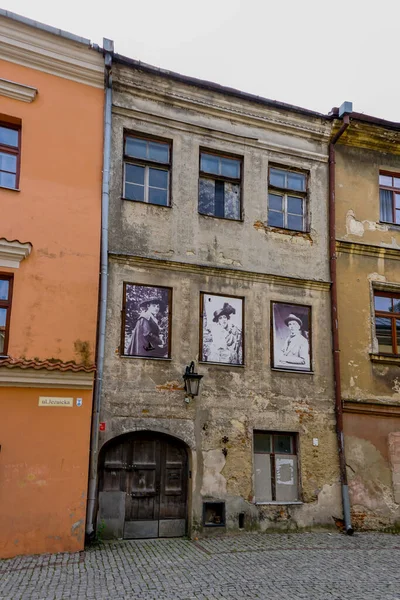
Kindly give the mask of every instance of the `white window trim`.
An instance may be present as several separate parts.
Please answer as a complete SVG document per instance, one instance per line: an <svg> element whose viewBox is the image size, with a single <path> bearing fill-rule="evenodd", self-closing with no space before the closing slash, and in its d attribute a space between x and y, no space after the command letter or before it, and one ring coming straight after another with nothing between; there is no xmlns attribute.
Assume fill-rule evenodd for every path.
<svg viewBox="0 0 400 600"><path fill-rule="evenodd" d="M137 163L132 161L124 160L124 199L135 202L139 202L146 203L156 206L170 206L170 168L166 167L159 166L155 164L147 164ZM126 197L126 166L128 165L132 165L140 167L145 169L144 184L143 186L140 184L135 184L132 182L128 182L128 184L137 185L138 187L144 187L144 200L132 200ZM157 170L163 171L167 173L167 188L160 188L154 186L149 186L149 169L151 168ZM151 187L153 189L166 190L167 194L167 204L162 204L162 205L150 202L149 201L149 188Z"/></svg>

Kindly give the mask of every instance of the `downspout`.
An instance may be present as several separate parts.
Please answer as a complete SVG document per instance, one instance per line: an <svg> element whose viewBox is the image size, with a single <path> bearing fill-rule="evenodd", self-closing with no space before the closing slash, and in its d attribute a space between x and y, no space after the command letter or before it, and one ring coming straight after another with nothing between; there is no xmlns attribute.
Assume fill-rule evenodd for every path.
<svg viewBox="0 0 400 600"><path fill-rule="evenodd" d="M109 189L111 142L112 85L112 76L111 71L114 46L113 41L103 38L105 73L104 138L103 147L103 167L101 213L101 241L99 307L96 362L96 375L94 385L94 396L92 416L89 467L88 495L86 521L86 535L89 539L93 537L95 531L94 522L96 503L98 456L98 445L101 399L104 364L107 300L108 268L108 238L109 216Z"/></svg>
<svg viewBox="0 0 400 600"><path fill-rule="evenodd" d="M343 123L340 129L334 136L329 145L329 243L331 290L331 316L335 395L336 428L338 447L341 485L345 530L348 535L352 535L354 531L351 524L350 503L348 487L345 452L343 426L343 410L341 392L340 353L338 323L337 286L337 270L335 204L335 145L346 130L350 124L350 118L348 113L343 116ZM345 103L346 107L351 109L350 103Z"/></svg>

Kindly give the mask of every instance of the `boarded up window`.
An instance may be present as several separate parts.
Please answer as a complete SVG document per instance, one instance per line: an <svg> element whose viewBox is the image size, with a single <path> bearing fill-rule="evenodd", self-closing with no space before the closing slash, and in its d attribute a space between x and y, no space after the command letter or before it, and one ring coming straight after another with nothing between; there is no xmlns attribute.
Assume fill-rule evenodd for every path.
<svg viewBox="0 0 400 600"><path fill-rule="evenodd" d="M299 500L298 483L297 447L295 434L263 432L257 430L254 434L254 459L255 481L255 502L294 502Z"/></svg>

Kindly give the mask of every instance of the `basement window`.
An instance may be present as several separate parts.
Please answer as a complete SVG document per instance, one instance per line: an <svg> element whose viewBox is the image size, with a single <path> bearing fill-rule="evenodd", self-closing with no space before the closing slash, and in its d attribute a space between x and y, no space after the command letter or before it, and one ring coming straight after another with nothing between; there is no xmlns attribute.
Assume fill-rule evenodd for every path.
<svg viewBox="0 0 400 600"><path fill-rule="evenodd" d="M297 441L297 434L278 432L254 431L254 462L255 496L255 502L275 502L290 503L299 501L298 478Z"/></svg>
<svg viewBox="0 0 400 600"><path fill-rule="evenodd" d="M203 502L203 525L206 527L221 527L225 526L225 502L217 502L214 501L210 502Z"/></svg>

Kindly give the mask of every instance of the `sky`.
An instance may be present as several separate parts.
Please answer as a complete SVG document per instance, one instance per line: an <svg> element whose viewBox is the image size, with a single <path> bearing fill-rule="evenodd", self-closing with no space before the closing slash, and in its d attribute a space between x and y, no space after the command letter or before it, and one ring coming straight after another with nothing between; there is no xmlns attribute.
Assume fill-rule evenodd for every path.
<svg viewBox="0 0 400 600"><path fill-rule="evenodd" d="M43 0L2 0L2 8L87 38L102 46L103 36L115 41L115 52L162 68L236 88L240 90L328 114L332 106L340 106L345 100L353 102L353 110L400 123L400 78L398 69L400 0L381 0L373 2L366 0L202 0L198 2L187 0L70 0L66 2Z"/></svg>

